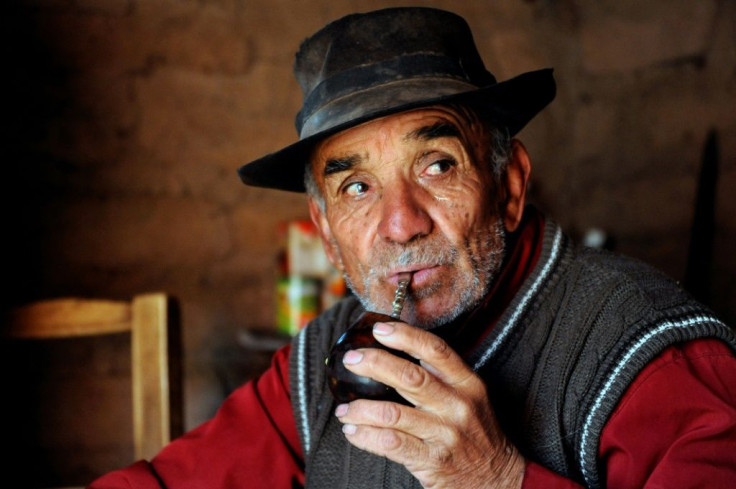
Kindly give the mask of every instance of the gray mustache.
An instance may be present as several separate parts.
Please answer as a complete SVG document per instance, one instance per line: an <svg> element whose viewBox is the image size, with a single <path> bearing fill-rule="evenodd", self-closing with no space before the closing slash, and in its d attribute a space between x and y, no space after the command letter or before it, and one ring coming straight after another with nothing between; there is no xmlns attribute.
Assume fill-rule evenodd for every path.
<svg viewBox="0 0 736 489"><path fill-rule="evenodd" d="M447 265L451 265L456 262L459 253L457 249L446 242L439 242L435 241L401 246L400 248L393 247L376 249L372 256L372 263L377 264L371 270L370 275L386 276L391 270L400 267L409 267L415 265L431 265L436 266Z"/></svg>

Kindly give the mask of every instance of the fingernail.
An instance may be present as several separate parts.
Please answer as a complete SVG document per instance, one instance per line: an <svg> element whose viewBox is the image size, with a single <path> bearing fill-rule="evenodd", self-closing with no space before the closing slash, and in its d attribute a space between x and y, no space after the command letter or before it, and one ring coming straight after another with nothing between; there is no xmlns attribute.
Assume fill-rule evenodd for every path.
<svg viewBox="0 0 736 489"><path fill-rule="evenodd" d="M392 324L379 322L374 324L373 329L373 333L377 335L384 336L388 336L394 332L395 328Z"/></svg>
<svg viewBox="0 0 736 489"><path fill-rule="evenodd" d="M347 414L349 408L348 404L339 404L335 410L335 414L337 417L341 417Z"/></svg>
<svg viewBox="0 0 736 489"><path fill-rule="evenodd" d="M346 352L343 358L343 364L356 364L360 362L363 358L363 354L357 351L351 350Z"/></svg>
<svg viewBox="0 0 736 489"><path fill-rule="evenodd" d="M348 434L348 435L353 434L356 432L357 428L355 425L351 424L344 424L342 428L343 433Z"/></svg>

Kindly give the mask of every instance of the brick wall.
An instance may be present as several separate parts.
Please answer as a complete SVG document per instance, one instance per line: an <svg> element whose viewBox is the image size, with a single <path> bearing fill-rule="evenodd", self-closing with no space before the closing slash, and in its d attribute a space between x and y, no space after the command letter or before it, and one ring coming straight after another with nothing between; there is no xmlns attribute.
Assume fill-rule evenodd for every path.
<svg viewBox="0 0 736 489"><path fill-rule="evenodd" d="M237 0L201 1L80 0L75 2L26 0L3 7L5 123L3 208L6 231L4 265L8 303L55 295L128 296L139 291L164 290L180 298L184 320L186 425L190 429L212 415L237 376L246 377L264 367L265 357L238 347L238 334L243 328L268 329L273 323L277 222L307 216L301 195L247 188L240 184L234 171L242 163L279 148L294 140L293 118L301 99L291 72L293 53L302 39L331 19L365 7L364 1ZM736 320L736 199L731 192L736 180L736 4L725 0L683 0L574 2L570 0L485 2L451 0L397 3L449 7L468 18L484 58L499 80L539 67L554 66L559 86L557 101L519 135L534 157L532 200L577 236L596 226L613 236L616 250L645 259L678 279L684 278L697 184L706 134L717 129L720 153L712 274L706 298L725 318ZM390 6L398 2L376 1L371 6Z"/></svg>

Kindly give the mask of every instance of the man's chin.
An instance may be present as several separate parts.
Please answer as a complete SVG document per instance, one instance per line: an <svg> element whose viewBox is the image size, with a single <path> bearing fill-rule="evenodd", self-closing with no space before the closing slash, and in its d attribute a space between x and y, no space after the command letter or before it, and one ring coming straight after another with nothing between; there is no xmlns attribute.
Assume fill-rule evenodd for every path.
<svg viewBox="0 0 736 489"><path fill-rule="evenodd" d="M475 306L475 303L463 302L462 303L454 302L450 304L439 304L428 301L421 301L419 304L411 302L405 308L402 318L405 322L426 330L430 330L438 328L453 322Z"/></svg>

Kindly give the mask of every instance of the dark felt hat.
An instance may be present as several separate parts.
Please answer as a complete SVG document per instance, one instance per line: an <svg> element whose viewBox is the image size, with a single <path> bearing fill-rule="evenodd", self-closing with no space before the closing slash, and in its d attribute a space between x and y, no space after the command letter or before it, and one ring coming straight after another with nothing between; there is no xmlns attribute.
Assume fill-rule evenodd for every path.
<svg viewBox="0 0 736 489"><path fill-rule="evenodd" d="M296 56L294 72L303 92L303 105L296 118L296 125L300 140L282 149L244 165L237 171L243 182L249 185L302 192L305 165L315 144L327 136L376 118L424 106L447 103L460 103L479 108L491 116L496 124L506 127L513 136L555 97L555 84L551 69L529 72L500 83L485 67L475 46L471 32L464 19L450 12L429 8L411 7L385 9L366 13L349 15L331 23L303 42Z"/></svg>

